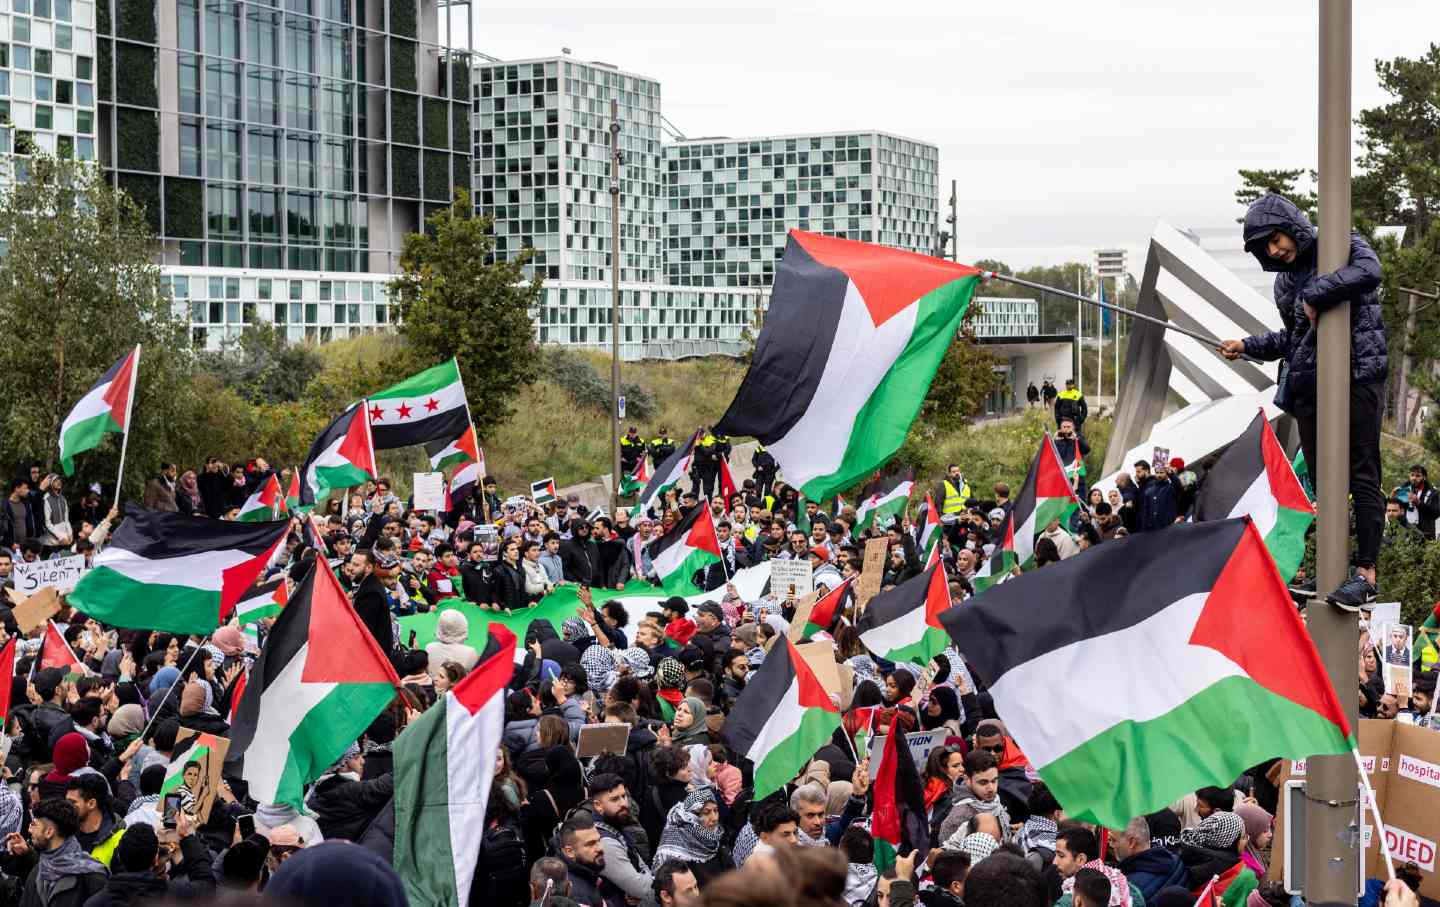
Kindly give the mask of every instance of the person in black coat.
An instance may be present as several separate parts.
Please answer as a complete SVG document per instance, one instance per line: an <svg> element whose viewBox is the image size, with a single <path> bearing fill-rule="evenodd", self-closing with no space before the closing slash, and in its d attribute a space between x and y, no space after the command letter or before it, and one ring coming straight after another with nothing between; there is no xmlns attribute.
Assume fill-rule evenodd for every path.
<svg viewBox="0 0 1440 907"><path fill-rule="evenodd" d="M559 551L564 573L564 579L585 586L605 586L605 573L601 556L597 545L592 541L590 524L583 519L577 518L571 521L571 538L563 543Z"/></svg>
<svg viewBox="0 0 1440 907"><path fill-rule="evenodd" d="M359 841L370 824L393 795L394 787L393 775L388 774L370 781L361 781L365 759L358 746L352 746L336 765L335 770L319 779L307 802L308 808L316 814L317 822L326 840L340 839Z"/></svg>
<svg viewBox="0 0 1440 907"><path fill-rule="evenodd" d="M398 559L386 555L383 561L377 560L377 556L368 551L356 551L345 568L352 584L352 601L357 614L375 639L382 652L388 657L394 648L391 615L388 598L383 585L374 573L378 569L395 569L398 565Z"/></svg>
<svg viewBox="0 0 1440 907"><path fill-rule="evenodd" d="M216 886L216 877L211 854L200 836L196 835L189 815L182 813L176 824L182 861L169 870L168 879L156 874L155 868L159 847L158 835L151 825L141 821L127 828L115 850L111 862L111 874L103 889L85 902L85 907L122 907L149 902L194 900L213 896Z"/></svg>
<svg viewBox="0 0 1440 907"><path fill-rule="evenodd" d="M494 564L491 573L492 592L495 608L513 611L525 608L529 603L526 596L524 576L519 563L519 538L510 538L501 543L501 559Z"/></svg>

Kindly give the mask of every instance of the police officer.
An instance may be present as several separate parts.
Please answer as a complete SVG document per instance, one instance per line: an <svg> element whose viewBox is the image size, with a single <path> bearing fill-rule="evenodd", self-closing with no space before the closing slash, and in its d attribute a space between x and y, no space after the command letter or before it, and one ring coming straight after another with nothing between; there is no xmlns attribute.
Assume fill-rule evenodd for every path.
<svg viewBox="0 0 1440 907"><path fill-rule="evenodd" d="M711 434L708 427L702 427L693 451L691 479L697 494L706 498L713 498L718 480L721 459L729 456L731 446L727 436Z"/></svg>
<svg viewBox="0 0 1440 907"><path fill-rule="evenodd" d="M1066 417L1072 421L1077 434L1083 434L1083 426L1088 414L1088 405L1084 397L1076 387L1074 378L1067 378L1065 382L1065 390L1060 392L1055 401L1053 410L1057 428Z"/></svg>
<svg viewBox="0 0 1440 907"><path fill-rule="evenodd" d="M622 474L631 475L646 455L647 447L644 441L639 437L637 427L632 425L624 436L619 440Z"/></svg>
<svg viewBox="0 0 1440 907"><path fill-rule="evenodd" d="M940 480L933 496L940 504L941 515L957 515L963 512L971 496L971 488L961 472L960 465L951 463L947 468L947 475Z"/></svg>
<svg viewBox="0 0 1440 907"><path fill-rule="evenodd" d="M668 435L668 428L660 427L658 436L649 443L649 451L657 468L675 452L676 444Z"/></svg>
<svg viewBox="0 0 1440 907"><path fill-rule="evenodd" d="M764 497L770 495L778 469L778 465L775 459L762 445L757 442L752 458L753 474L760 496Z"/></svg>

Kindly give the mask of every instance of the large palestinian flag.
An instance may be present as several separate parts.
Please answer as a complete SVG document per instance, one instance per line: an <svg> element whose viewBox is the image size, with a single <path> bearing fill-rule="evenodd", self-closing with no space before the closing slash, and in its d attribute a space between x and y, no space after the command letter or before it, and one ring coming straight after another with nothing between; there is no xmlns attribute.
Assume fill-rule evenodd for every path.
<svg viewBox="0 0 1440 907"><path fill-rule="evenodd" d="M695 587L692 578L696 571L720 560L722 555L709 508L702 502L661 537L649 543L646 548L663 588L672 595L682 595L702 591Z"/></svg>
<svg viewBox="0 0 1440 907"><path fill-rule="evenodd" d="M908 470L904 473L878 478L867 485L862 493L861 501L856 510L855 531L859 532L873 526L886 527L905 512L913 485L913 470Z"/></svg>
<svg viewBox="0 0 1440 907"><path fill-rule="evenodd" d="M712 430L717 434L756 437L776 458L788 482L814 501L853 485L883 464L902 445L945 352L953 341L982 272L931 256L793 230L774 281L769 308L746 376L726 414Z"/></svg>
<svg viewBox="0 0 1440 907"><path fill-rule="evenodd" d="M841 715L813 672L787 638L777 640L757 672L750 678L720 732L733 749L754 763L754 797L757 802L791 781L841 725Z"/></svg>
<svg viewBox="0 0 1440 907"><path fill-rule="evenodd" d="M863 644L876 656L892 662L912 662L923 667L951 644L940 622L940 615L951 606L948 583L942 562L937 557L925 570L901 584L880 593L872 599L856 622L856 630Z"/></svg>
<svg viewBox="0 0 1440 907"><path fill-rule="evenodd" d="M451 466L482 462L483 457L474 428L468 423L458 437L447 441L443 440L435 441L425 444L432 470L441 471Z"/></svg>
<svg viewBox="0 0 1440 907"><path fill-rule="evenodd" d="M59 443L61 465L66 476L73 475L73 460L76 454L96 448L108 433L123 433L127 430L134 393L141 348L138 344L131 352L109 368L75 405L62 422Z"/></svg>
<svg viewBox="0 0 1440 907"><path fill-rule="evenodd" d="M1256 416L1244 433L1229 446L1206 474L1195 503L1195 521L1206 521L1250 515L1264 540L1282 576L1287 582L1296 574L1304 555L1306 534L1316 514L1263 411Z"/></svg>
<svg viewBox="0 0 1440 907"><path fill-rule="evenodd" d="M434 441L449 442L459 437L470 424L467 402L456 359L452 358L372 396L366 400L375 450L399 448Z"/></svg>
<svg viewBox="0 0 1440 907"><path fill-rule="evenodd" d="M243 504L237 517L240 522L270 522L283 518L286 511L284 499L277 476L272 473Z"/></svg>
<svg viewBox="0 0 1440 907"><path fill-rule="evenodd" d="M666 491L675 486L681 478L685 476L689 469L692 452L698 437L698 432L691 435L687 441L661 463L656 464L655 471L641 491L637 505L637 516L653 508L658 511L658 505L663 501Z"/></svg>
<svg viewBox="0 0 1440 907"><path fill-rule="evenodd" d="M67 599L69 603L97 621L123 628L137 628L187 634L207 634L216 629L260 576L286 538L288 522L244 523L147 510L127 504L121 524Z"/></svg>
<svg viewBox="0 0 1440 907"><path fill-rule="evenodd" d="M975 672L989 679L996 711L1070 817L1112 828L1163 807L1201 786L1227 785L1248 768L1273 757L1297 758L1350 752L1350 728L1324 668L1258 531L1248 519L1177 525L1105 543L1076 558L1021 576L942 616L941 621Z"/></svg>
<svg viewBox="0 0 1440 907"><path fill-rule="evenodd" d="M325 772L394 698L400 682L392 666L360 619L327 563L319 559L297 587L268 635L259 659L253 665L230 731L231 747L226 760L226 771L247 781L250 796L262 804L286 804L302 809L305 786Z"/></svg>
<svg viewBox="0 0 1440 907"><path fill-rule="evenodd" d="M491 643L475 669L405 729L393 744L395 825L393 865L404 882L411 903L447 907L464 907L468 902L486 822L486 808L503 731L506 691L514 666L516 636L501 624L490 624Z"/></svg>
<svg viewBox="0 0 1440 907"><path fill-rule="evenodd" d="M327 497L330 490L363 484L366 479L378 477L367 409L360 403L355 403L339 415L320 433L312 444L301 469L300 498L302 506L312 506Z"/></svg>
<svg viewBox="0 0 1440 907"><path fill-rule="evenodd" d="M1001 581L1018 565L1024 571L1033 565L1035 538L1042 533L1052 520L1060 519L1063 526L1080 503L1068 479L1051 436L1046 433L1025 481L1001 529L1001 535L990 558L971 580L976 595Z"/></svg>

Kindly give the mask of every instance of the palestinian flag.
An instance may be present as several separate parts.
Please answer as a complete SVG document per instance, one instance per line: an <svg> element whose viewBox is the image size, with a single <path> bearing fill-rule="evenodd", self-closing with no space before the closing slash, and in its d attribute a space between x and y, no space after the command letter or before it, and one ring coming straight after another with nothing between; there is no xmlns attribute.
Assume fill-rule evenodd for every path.
<svg viewBox="0 0 1440 907"><path fill-rule="evenodd" d="M851 710L855 717L855 721L859 722L858 727L852 737L856 753L868 753L874 733L874 724L877 714L883 710L883 706L856 707Z"/></svg>
<svg viewBox="0 0 1440 907"><path fill-rule="evenodd" d="M173 792L186 785L184 775L186 767L192 764L200 765L203 774L203 762L218 747L216 735L205 733L196 733L177 741L170 761L167 765L164 779L159 793L162 797Z"/></svg>
<svg viewBox="0 0 1440 907"><path fill-rule="evenodd" d="M77 454L98 447L107 433L124 433L128 428L136 381L141 348L138 344L131 352L107 370L76 404L62 422L59 441L60 463L66 476L73 475L73 459Z"/></svg>
<svg viewBox="0 0 1440 907"><path fill-rule="evenodd" d="M831 516L839 516L843 511L847 505L842 496L837 493L834 497L831 512Z"/></svg>
<svg viewBox="0 0 1440 907"><path fill-rule="evenodd" d="M246 501L241 507L237 519L242 522L270 522L282 518L285 513L284 500L277 477L272 473L266 480Z"/></svg>
<svg viewBox="0 0 1440 907"><path fill-rule="evenodd" d="M1001 530L1001 538L991 557L972 579L972 586L977 595L1003 580L1016 565L1025 570L1033 565L1034 539L1042 533L1051 521L1058 518L1064 524L1080 503L1067 477L1051 436L1046 433L1025 481Z"/></svg>
<svg viewBox="0 0 1440 907"><path fill-rule="evenodd" d="M1070 817L1112 828L1159 809L1202 786L1227 785L1247 768L1274 757L1297 758L1348 753L1353 745L1345 713L1259 532L1247 518L1172 526L1109 542L1079 556L1014 579L941 616L942 623L976 674L990 679L995 710Z"/></svg>
<svg viewBox="0 0 1440 907"><path fill-rule="evenodd" d="M633 472L624 476L620 488L620 495L628 497L635 495L644 489L650 478L646 457L642 457Z"/></svg>
<svg viewBox="0 0 1440 907"><path fill-rule="evenodd" d="M1207 473L1195 503L1196 522L1250 516L1267 545L1283 579L1288 582L1298 570L1305 551L1305 537L1316 513L1262 410L1254 418L1245 432L1225 450Z"/></svg>
<svg viewBox="0 0 1440 907"><path fill-rule="evenodd" d="M483 462L483 456L473 426L467 424L459 437L448 441L436 441L425 444L432 471L441 471L449 467L469 463Z"/></svg>
<svg viewBox="0 0 1440 907"><path fill-rule="evenodd" d="M719 461L719 491L721 500L726 502L727 509L731 498L739 491L733 479L726 458L721 457Z"/></svg>
<svg viewBox="0 0 1440 907"><path fill-rule="evenodd" d="M301 470L300 500L303 506L312 506L326 497L331 489L346 488L364 483L366 479L378 477L367 410L359 402L348 408L325 428L312 443Z"/></svg>
<svg viewBox="0 0 1440 907"><path fill-rule="evenodd" d="M446 362L431 368L372 396L366 400L375 450L393 449L435 441L449 442L460 437L470 425L468 407L457 362L453 357Z"/></svg>
<svg viewBox="0 0 1440 907"><path fill-rule="evenodd" d="M839 585L830 590L816 602L802 631L802 638L809 638L820 632L833 633L835 626L847 607L853 603L854 599L852 579L846 579Z"/></svg>
<svg viewBox="0 0 1440 907"><path fill-rule="evenodd" d="M491 644L477 667L405 729L393 744L395 825L393 865L405 884L410 903L443 907L464 907L469 899L486 822L486 809L503 732L506 694L514 666L516 635L499 623L490 624Z"/></svg>
<svg viewBox="0 0 1440 907"><path fill-rule="evenodd" d="M869 603L854 625L861 641L874 655L891 662L912 662L923 667L951 644L940 622L940 617L951 605L948 584L943 564L937 559L922 572L901 584L878 594Z"/></svg>
<svg viewBox="0 0 1440 907"><path fill-rule="evenodd" d="M876 479L867 485L862 493L862 500L856 511L857 520L855 526L856 532L875 526L887 526L905 512L913 485L913 470L908 470L903 474L897 474Z"/></svg>
<svg viewBox="0 0 1440 907"><path fill-rule="evenodd" d="M231 696L229 712L226 718L229 723L234 724L249 679L250 667L247 663L238 675L230 692ZM259 650L258 641L255 649Z"/></svg>
<svg viewBox="0 0 1440 907"><path fill-rule="evenodd" d="M61 668L70 673L86 673L84 665L65 640L59 628L52 619L47 619L45 629L42 638L40 651L34 663L34 669Z"/></svg>
<svg viewBox="0 0 1440 907"><path fill-rule="evenodd" d="M646 546L657 576L666 592L672 595L692 594L699 591L691 581L695 571L721 560L722 555L709 508L702 503L685 516L669 531Z"/></svg>
<svg viewBox="0 0 1440 907"><path fill-rule="evenodd" d="M472 462L462 465L452 474L448 488L451 511L461 506L479 486L482 480L485 467L482 450L480 462Z"/></svg>
<svg viewBox="0 0 1440 907"><path fill-rule="evenodd" d="M266 618L278 616L288 600L288 594L285 578L282 574L266 583L258 583L247 590L241 600L237 603L234 617L238 624L242 627Z"/></svg>
<svg viewBox="0 0 1440 907"><path fill-rule="evenodd" d="M305 786L326 771L394 699L400 681L389 661L361 621L327 563L319 560L300 583L269 633L258 660L254 663L230 732L231 746L226 762L226 773L243 778L249 784L249 795L262 804L286 804L302 809Z"/></svg>
<svg viewBox="0 0 1440 907"><path fill-rule="evenodd" d="M713 430L716 435L754 436L771 451L790 484L815 501L854 484L885 463L901 447L944 355L957 336L961 320L981 277L980 270L926 255L793 230L774 281L769 308L748 371L730 407Z"/></svg>
<svg viewBox="0 0 1440 907"><path fill-rule="evenodd" d="M918 520L920 527L917 547L923 555L922 560L928 564L932 553L938 549L942 535L942 528L938 513L935 508L931 494L927 492L925 500L921 507Z"/></svg>
<svg viewBox="0 0 1440 907"><path fill-rule="evenodd" d="M7 721L10 715L11 703L11 697L15 676L15 661L18 636L11 636L0 649L0 723Z"/></svg>
<svg viewBox="0 0 1440 907"><path fill-rule="evenodd" d="M68 597L69 603L97 621L118 627L148 629L185 634L209 634L225 620L248 589L252 587L286 539L288 522L247 523L217 520L174 513L148 511L134 505L127 505L119 528Z"/></svg>
<svg viewBox="0 0 1440 907"><path fill-rule="evenodd" d="M907 811L919 817L921 824L925 825L926 811L920 777L903 733L896 733L893 723L886 736L879 764L871 766L874 802L870 829L874 842L876 866L887 868L894 865L896 854L917 849L927 842L909 841L902 815Z"/></svg>
<svg viewBox="0 0 1440 907"><path fill-rule="evenodd" d="M284 510L288 513L298 513L301 504L300 497L299 469L291 469L289 484L284 499Z"/></svg>
<svg viewBox="0 0 1440 907"><path fill-rule="evenodd" d="M1291 465L1297 477L1301 482L1309 497L1314 498L1314 481L1309 472L1303 449L1298 449Z"/></svg>
<svg viewBox="0 0 1440 907"><path fill-rule="evenodd" d="M661 463L656 465L655 471L640 493L638 505L641 514L652 509L658 510L659 503L663 501L666 491L675 486L681 478L685 476L689 469L692 452L698 436L698 432L691 435L687 441Z"/></svg>
<svg viewBox="0 0 1440 907"><path fill-rule="evenodd" d="M754 797L757 802L791 781L841 725L840 713L811 669L788 639L779 638L756 673L750 678L720 732L733 749L754 763Z"/></svg>

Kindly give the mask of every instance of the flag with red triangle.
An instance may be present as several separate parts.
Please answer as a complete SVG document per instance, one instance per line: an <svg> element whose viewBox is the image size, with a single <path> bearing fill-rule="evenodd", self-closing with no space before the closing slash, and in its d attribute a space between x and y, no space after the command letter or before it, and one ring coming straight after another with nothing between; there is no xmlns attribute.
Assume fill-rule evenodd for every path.
<svg viewBox="0 0 1440 907"><path fill-rule="evenodd" d="M835 626L847 607L854 601L853 588L853 578L845 580L830 590L815 603L802 633L802 638L809 638L820 632L833 633Z"/></svg>
<svg viewBox="0 0 1440 907"><path fill-rule="evenodd" d="M950 645L950 640L940 621L940 615L951 606L948 582L943 564L938 558L934 558L924 571L897 586L883 591L869 602L855 627L861 641L872 654L892 662L912 662L923 667Z"/></svg>
<svg viewBox="0 0 1440 907"><path fill-rule="evenodd" d="M1001 537L991 557L971 580L976 595L1002 581L1017 566L1023 571L1033 566L1035 540L1053 520L1059 519L1063 527L1068 521L1070 516L1080 505L1049 432L1044 435L1026 479L1001 529Z"/></svg>
<svg viewBox="0 0 1440 907"><path fill-rule="evenodd" d="M298 469L292 467L288 487L283 502L284 512L291 513L298 513L301 502L301 489Z"/></svg>
<svg viewBox="0 0 1440 907"><path fill-rule="evenodd" d="M924 793L913 757L902 733L897 733L893 721L886 736L879 764L871 766L872 777L873 807L870 830L874 841L876 865L893 866L895 855L917 849L923 843L909 840L908 830L915 822L905 823L904 816L908 812L920 819L919 827L925 827Z"/></svg>
<svg viewBox="0 0 1440 907"><path fill-rule="evenodd" d="M726 502L727 509L732 498L738 491L730 471L726 457L720 457L719 462L719 487L721 499Z"/></svg>
<svg viewBox="0 0 1440 907"><path fill-rule="evenodd" d="M269 522L282 519L285 512L285 499L281 492L278 479L273 472L245 502L240 509L237 520L241 522Z"/></svg>
<svg viewBox="0 0 1440 907"><path fill-rule="evenodd" d="M11 698L15 676L15 662L18 636L11 636L0 650L0 727L8 720L11 706Z"/></svg>
<svg viewBox="0 0 1440 907"><path fill-rule="evenodd" d="M46 627L42 637L41 649L35 663L36 669L61 668L73 673L85 673L85 667L65 640L63 635L54 621L51 619L46 621Z"/></svg>

